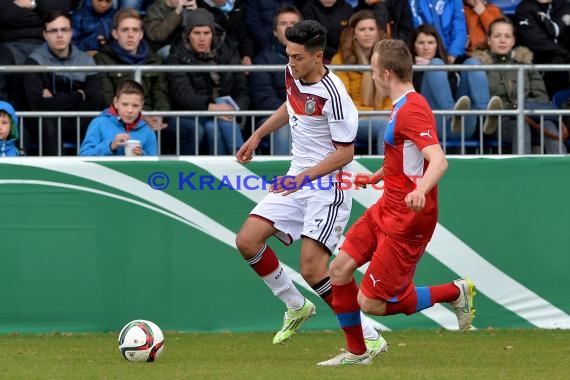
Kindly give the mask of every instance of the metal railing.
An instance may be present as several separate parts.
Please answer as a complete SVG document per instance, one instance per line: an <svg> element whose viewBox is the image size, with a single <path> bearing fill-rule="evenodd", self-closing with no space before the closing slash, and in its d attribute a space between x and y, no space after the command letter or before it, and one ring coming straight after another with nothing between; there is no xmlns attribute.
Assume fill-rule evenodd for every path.
<svg viewBox="0 0 570 380"><path fill-rule="evenodd" d="M517 109L492 111L482 110L456 111L452 110L433 110L434 114L444 116L455 115L468 116L473 115L478 116L481 122L483 117L491 115L508 116L516 116L518 129L516 145L516 153L522 153L524 143L523 139L525 124L525 116L535 116L540 118L540 126L544 128L544 116L557 116L559 129L562 122L562 116L570 115L570 110L534 109L524 109L525 72L529 70L538 71L570 71L570 64L562 65L533 65L525 64L507 65L422 65L414 66L415 71L517 71ZM136 81L141 81L143 72L203 72L222 71L226 72L283 71L284 65L254 65L250 66L236 65L179 65L173 66L165 65L151 66L147 65L133 66L120 65L116 66L89 66L88 68L80 66L40 66L15 65L11 66L0 66L0 73L73 72L132 72ZM274 113L270 111L241 110L243 111L161 111L145 112L145 115L169 117L209 117L216 118L221 116L251 117L251 132L255 127L255 120L259 117L266 117ZM92 117L98 115L101 111L85 112L51 112L23 111L18 113L22 120L20 127L21 135L25 135L24 127L26 118L61 117ZM330 65L332 71L369 71L370 67L366 65ZM360 116L387 116L390 111L360 111ZM460 149L462 155L467 151L466 142L470 136L465 136L462 129ZM480 132L479 143L476 147L479 154L484 152L485 144L482 131ZM503 142L501 138L502 123L499 117L499 139L497 143L498 153L501 153ZM177 129L177 140L176 153L180 153L179 132ZM447 136L439 136L445 149L447 145ZM368 141L368 153L372 154L372 141ZM77 149L79 149L79 128L77 128ZM541 148L544 144L544 133L541 133ZM558 142L561 148L565 142L560 137ZM61 129L59 129L59 137L61 140ZM61 128L61 118L58 123ZM24 142L21 138L21 147ZM41 135L39 140L41 146Z"/></svg>

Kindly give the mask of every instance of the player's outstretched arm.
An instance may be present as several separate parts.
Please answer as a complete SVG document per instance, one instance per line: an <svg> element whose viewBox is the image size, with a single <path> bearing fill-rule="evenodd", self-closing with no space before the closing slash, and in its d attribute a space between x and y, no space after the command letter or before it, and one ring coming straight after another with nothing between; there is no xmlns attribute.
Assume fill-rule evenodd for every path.
<svg viewBox="0 0 570 380"><path fill-rule="evenodd" d="M256 130L248 140L241 147L236 154L236 159L241 163L247 163L253 159L253 154L259 145L262 138L274 131L282 127L288 123L288 114L286 105L284 102L274 114L273 114L264 122L260 128Z"/></svg>
<svg viewBox="0 0 570 380"><path fill-rule="evenodd" d="M439 144L433 144L424 148L421 152L424 157L429 163L427 168L418 186L411 192L406 195L405 200L407 207L414 211L421 211L425 206L425 196L440 180L447 169L448 163L442 150Z"/></svg>

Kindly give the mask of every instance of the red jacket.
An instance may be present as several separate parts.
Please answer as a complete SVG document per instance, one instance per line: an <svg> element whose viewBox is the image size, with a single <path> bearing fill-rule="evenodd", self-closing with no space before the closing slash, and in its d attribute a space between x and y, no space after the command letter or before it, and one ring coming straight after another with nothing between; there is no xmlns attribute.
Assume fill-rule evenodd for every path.
<svg viewBox="0 0 570 380"><path fill-rule="evenodd" d="M467 27L469 39L468 37L467 55L471 56L472 52L477 49L487 49L487 34L489 26L494 20L503 16L499 8L492 4L485 4L485 10L481 15L477 15L473 9L473 8L467 5L464 6L464 11Z"/></svg>

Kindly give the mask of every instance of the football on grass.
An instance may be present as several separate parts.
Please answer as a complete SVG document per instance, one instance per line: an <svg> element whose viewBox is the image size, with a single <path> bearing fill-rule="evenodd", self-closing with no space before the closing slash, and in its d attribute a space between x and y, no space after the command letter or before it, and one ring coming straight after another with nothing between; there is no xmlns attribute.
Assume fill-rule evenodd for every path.
<svg viewBox="0 0 570 380"><path fill-rule="evenodd" d="M134 362L153 362L162 353L164 346L164 337L160 328L153 322L146 320L133 320L125 325L120 332L118 340L119 350L124 357L129 361Z"/></svg>

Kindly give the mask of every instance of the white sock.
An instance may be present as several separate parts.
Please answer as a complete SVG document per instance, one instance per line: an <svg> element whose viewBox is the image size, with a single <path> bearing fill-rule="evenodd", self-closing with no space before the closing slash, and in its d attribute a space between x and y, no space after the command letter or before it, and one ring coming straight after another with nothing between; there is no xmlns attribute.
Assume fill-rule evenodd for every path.
<svg viewBox="0 0 570 380"><path fill-rule="evenodd" d="M364 339L369 340L376 340L379 338L379 334L377 330L373 327L369 319L363 314L365 313L360 312L361 322L363 333Z"/></svg>
<svg viewBox="0 0 570 380"><path fill-rule="evenodd" d="M305 298L295 286L280 264L277 269L262 279L272 291L274 295L280 298L285 304L289 308L297 310L303 307Z"/></svg>

